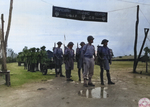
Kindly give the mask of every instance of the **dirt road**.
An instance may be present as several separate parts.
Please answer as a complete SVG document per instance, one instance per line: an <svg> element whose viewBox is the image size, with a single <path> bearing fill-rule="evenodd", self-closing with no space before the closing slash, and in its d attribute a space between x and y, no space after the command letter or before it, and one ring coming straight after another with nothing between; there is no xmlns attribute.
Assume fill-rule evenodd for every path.
<svg viewBox="0 0 150 107"><path fill-rule="evenodd" d="M104 86L100 86L99 79L95 80L93 80L96 85L97 86L93 87L84 88L82 82L67 82L66 83L65 78L58 77L53 80L44 81L37 83L32 83L23 85L21 88L0 88L0 107L138 107L138 101L142 98L147 97L145 98L150 98L150 90L149 92L150 86L150 77L148 76L141 75L137 74L129 73L130 69L125 70L111 71L112 80L117 84L113 85L108 85L106 80Z"/></svg>

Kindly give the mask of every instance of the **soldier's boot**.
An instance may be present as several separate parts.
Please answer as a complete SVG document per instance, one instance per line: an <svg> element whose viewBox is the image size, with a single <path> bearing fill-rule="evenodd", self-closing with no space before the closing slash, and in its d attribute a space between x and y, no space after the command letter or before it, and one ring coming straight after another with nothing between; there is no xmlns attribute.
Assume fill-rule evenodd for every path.
<svg viewBox="0 0 150 107"><path fill-rule="evenodd" d="M86 87L88 87L87 81L85 77L84 79L84 83L83 86Z"/></svg>
<svg viewBox="0 0 150 107"><path fill-rule="evenodd" d="M62 71L60 71L60 77L65 77L62 73Z"/></svg>
<svg viewBox="0 0 150 107"><path fill-rule="evenodd" d="M107 74L108 84L115 84L115 83L111 81L111 79L109 71L107 71Z"/></svg>
<svg viewBox="0 0 150 107"><path fill-rule="evenodd" d="M81 69L78 69L78 73L79 81L81 81L80 70Z"/></svg>
<svg viewBox="0 0 150 107"><path fill-rule="evenodd" d="M92 77L89 77L89 80L88 85L91 86L96 86L92 83L91 78Z"/></svg>
<svg viewBox="0 0 150 107"><path fill-rule="evenodd" d="M64 75L60 74L60 77L66 77Z"/></svg>
<svg viewBox="0 0 150 107"><path fill-rule="evenodd" d="M59 67L60 77L65 77L62 73L62 69L61 64Z"/></svg>
<svg viewBox="0 0 150 107"><path fill-rule="evenodd" d="M103 76L103 72L101 72L100 75L101 81L101 85L104 85Z"/></svg>

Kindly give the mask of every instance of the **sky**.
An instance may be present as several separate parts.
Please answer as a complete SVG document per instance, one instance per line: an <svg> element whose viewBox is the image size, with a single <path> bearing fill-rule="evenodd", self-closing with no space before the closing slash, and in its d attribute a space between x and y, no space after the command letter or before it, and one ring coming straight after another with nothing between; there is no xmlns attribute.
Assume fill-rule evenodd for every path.
<svg viewBox="0 0 150 107"><path fill-rule="evenodd" d="M145 34L144 33L144 28L150 28L150 16L149 12L150 8L150 0L13 0L12 22L11 23L10 33L8 39L8 48L13 49L15 53L20 52L26 46L30 48L34 47L39 48L46 45L46 50L52 50L55 42L62 41L66 46L71 40L74 44L74 51L77 47L77 43L83 42L87 43L87 38L90 34L95 38L93 44L97 51L97 45L101 45L101 41L104 39L109 39L108 47L112 49L115 56L132 55L134 54L135 27L137 6L138 4L140 7L139 18L138 39L137 52L139 53ZM91 11L108 12L108 23L103 22L83 21L59 18L52 17L52 6L58 6L68 8L83 10ZM5 33L6 31L9 9L10 0L0 0L0 14L4 14L5 26ZM145 45L146 46L150 47L150 34L149 32ZM66 38L64 41L64 34Z"/></svg>

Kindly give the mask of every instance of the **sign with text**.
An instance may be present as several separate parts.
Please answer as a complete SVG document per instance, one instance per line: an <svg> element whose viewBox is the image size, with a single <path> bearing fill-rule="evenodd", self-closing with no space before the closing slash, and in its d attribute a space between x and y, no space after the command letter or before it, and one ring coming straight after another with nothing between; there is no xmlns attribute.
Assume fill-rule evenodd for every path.
<svg viewBox="0 0 150 107"><path fill-rule="evenodd" d="M77 20L86 21L92 21L103 22L107 22L107 12L101 12L91 11L79 10L67 8L65 8L53 6L53 10L52 15L53 17L64 18Z"/></svg>

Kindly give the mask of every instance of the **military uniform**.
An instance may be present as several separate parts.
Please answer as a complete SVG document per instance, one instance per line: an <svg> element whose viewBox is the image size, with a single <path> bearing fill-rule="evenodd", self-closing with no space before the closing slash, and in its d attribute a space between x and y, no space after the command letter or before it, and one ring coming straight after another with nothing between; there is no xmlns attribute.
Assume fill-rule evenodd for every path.
<svg viewBox="0 0 150 107"><path fill-rule="evenodd" d="M67 81L73 81L70 79L71 75L71 70L73 70L74 66L74 50L69 48L66 48L65 51L64 55L65 57L65 62L64 60L65 64L66 74ZM69 42L68 46L70 45L74 45L73 44L72 42Z"/></svg>
<svg viewBox="0 0 150 107"><path fill-rule="evenodd" d="M84 65L83 79L84 78L88 78L86 77L92 78L94 70L94 60L93 56L95 52L95 47L92 45L87 44L85 45L84 46L82 50L84 59L83 61Z"/></svg>
<svg viewBox="0 0 150 107"><path fill-rule="evenodd" d="M100 59L100 65L101 71L100 75L101 79L101 84L104 85L103 78L103 73L105 69L107 72L108 85L109 84L116 84L112 82L110 77L109 68L110 70L109 64L111 64L111 60L112 56L110 50L107 46L107 44L108 40L104 39L105 40L102 40L101 44L103 44L103 46L99 47L97 51L99 59Z"/></svg>
<svg viewBox="0 0 150 107"><path fill-rule="evenodd" d="M85 44L86 43L82 42L80 43L81 47L82 48L78 48L76 52L77 59L77 63L78 73L79 81L81 81L81 73L80 72L82 68L82 74L84 72L83 59L83 54L81 54L83 47Z"/></svg>
<svg viewBox="0 0 150 107"><path fill-rule="evenodd" d="M61 65L62 67L63 57L63 53L61 48L57 47L56 49L55 47L53 54L54 52L54 57L55 67L56 77L58 73L59 74L60 72L60 76L62 76L62 69ZM57 69L59 69L59 73L57 70Z"/></svg>
<svg viewBox="0 0 150 107"><path fill-rule="evenodd" d="M100 56L103 58L102 62L100 64L102 65L99 65L105 69L105 70L109 70L110 69L109 64L109 63L111 60L110 49L106 46L101 46L103 47L99 47L97 51L97 52L101 54Z"/></svg>
<svg viewBox="0 0 150 107"><path fill-rule="evenodd" d="M83 58L84 70L83 74L84 82L84 86L87 87L89 86L87 85L92 86L96 86L91 82L92 77L94 73L94 61L93 54L95 57L95 48L92 44L94 39L92 36L88 36L87 38L88 42L88 44L84 45L82 51ZM86 82L88 76L89 79L88 84Z"/></svg>

